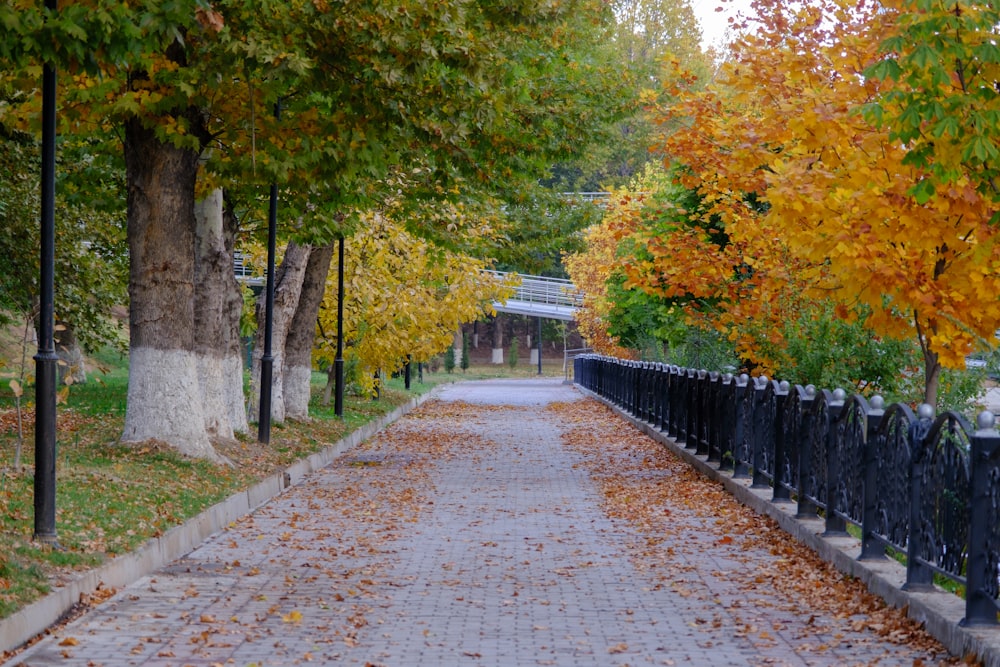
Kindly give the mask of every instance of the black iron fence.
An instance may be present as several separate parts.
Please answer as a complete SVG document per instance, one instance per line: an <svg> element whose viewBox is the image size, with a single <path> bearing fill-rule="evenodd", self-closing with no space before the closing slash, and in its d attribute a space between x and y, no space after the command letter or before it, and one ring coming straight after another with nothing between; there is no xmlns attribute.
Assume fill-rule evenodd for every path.
<svg viewBox="0 0 1000 667"><path fill-rule="evenodd" d="M847 396L843 390L828 391L770 380L585 354L575 359L574 381L670 436L674 441L737 477L750 478L754 487L772 489L774 502L796 503L799 518L822 517L826 536L846 534L848 523L858 527L862 540L860 559L884 559L889 550L905 555L907 567L906 590L932 588L936 574L959 583L966 589L965 625L997 625L1000 589L1000 438L992 413L981 412L975 430L961 414L949 411L935 417L932 407L922 404L916 414L905 403L886 406L880 397Z"/></svg>

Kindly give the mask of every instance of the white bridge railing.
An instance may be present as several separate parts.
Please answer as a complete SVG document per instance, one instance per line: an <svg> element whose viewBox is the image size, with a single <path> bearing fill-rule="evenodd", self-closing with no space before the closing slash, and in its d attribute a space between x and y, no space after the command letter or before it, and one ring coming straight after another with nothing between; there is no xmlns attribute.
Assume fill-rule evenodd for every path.
<svg viewBox="0 0 1000 667"><path fill-rule="evenodd" d="M495 271L486 271L502 281L514 283L513 294L504 302L498 302L493 305L499 311L525 315L567 320L574 319L576 309L582 305L583 293L569 280Z"/></svg>

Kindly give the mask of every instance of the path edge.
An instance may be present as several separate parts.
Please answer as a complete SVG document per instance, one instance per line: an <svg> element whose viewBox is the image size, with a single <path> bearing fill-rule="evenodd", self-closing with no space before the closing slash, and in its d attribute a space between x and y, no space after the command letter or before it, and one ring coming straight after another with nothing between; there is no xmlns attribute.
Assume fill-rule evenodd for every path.
<svg viewBox="0 0 1000 667"><path fill-rule="evenodd" d="M965 602L958 596L938 588L930 592L914 592L902 590L906 573L905 567L893 559L860 561L861 542L853 537L823 537L824 523L822 519L800 519L795 516L797 506L794 502L775 503L770 500L772 488L753 489L749 479L734 479L729 472L718 470L706 461L707 456L694 454L653 425L630 414L612 402L576 384L582 394L608 406L616 415L665 447L708 478L720 483L737 500L758 513L773 518L782 529L844 574L858 579L872 592L894 607L906 610L907 615L919 623L954 655L961 658L972 655L986 667L1000 667L1000 631L996 628L963 627L958 624L965 616Z"/></svg>
<svg viewBox="0 0 1000 667"><path fill-rule="evenodd" d="M118 556L97 568L87 571L14 614L0 621L0 654L17 650L34 638L45 633L75 606L103 589L121 589L192 551L208 538L238 519L252 513L271 500L302 481L307 475L328 466L335 458L357 446L436 395L439 389L435 387L426 393L411 399L391 412L356 429L337 442L234 494L210 507L183 523L148 541L133 551Z"/></svg>

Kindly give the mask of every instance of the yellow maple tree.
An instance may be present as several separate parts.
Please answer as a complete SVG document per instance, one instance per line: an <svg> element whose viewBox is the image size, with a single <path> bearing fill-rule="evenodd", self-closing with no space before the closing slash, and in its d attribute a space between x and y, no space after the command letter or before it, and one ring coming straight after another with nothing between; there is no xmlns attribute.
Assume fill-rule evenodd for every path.
<svg viewBox="0 0 1000 667"><path fill-rule="evenodd" d="M941 367L959 367L974 346L995 342L994 333L1000 325L1000 247L989 223L990 208L968 180L959 178L924 202L910 195L927 173L904 161L905 147L865 120L859 110L886 86L899 85L862 76L877 57L879 44L896 29L895 14L875 3L825 0L804 5L771 0L755 2L757 30L734 45L733 56L710 87L701 94L677 88L675 103L660 110L661 119L683 126L665 139L662 149L687 166L682 181L702 195L706 215L721 220L733 248L751 270L753 292L730 301L730 325L781 303L766 294L793 294L837 300L845 317L858 305L868 306L868 325L887 336L915 336L924 354L925 401L935 404Z"/></svg>
<svg viewBox="0 0 1000 667"><path fill-rule="evenodd" d="M344 322L345 360L358 364L356 380L363 389L372 390L375 372L391 373L401 369L409 356L415 362L425 362L451 345L454 333L463 324L493 313L492 302L510 297L510 287L483 270L489 268L487 261L457 251L440 248L408 232L390 216L380 211L364 214L358 232L346 240L344 268ZM334 259L319 316L317 341L314 359L321 368L333 365L336 350L338 266Z"/></svg>

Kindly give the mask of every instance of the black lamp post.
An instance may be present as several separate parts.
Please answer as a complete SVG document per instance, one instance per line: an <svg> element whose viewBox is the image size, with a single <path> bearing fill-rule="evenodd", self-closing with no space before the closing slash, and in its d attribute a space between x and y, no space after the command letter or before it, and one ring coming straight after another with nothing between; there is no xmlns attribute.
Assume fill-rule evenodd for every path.
<svg viewBox="0 0 1000 667"><path fill-rule="evenodd" d="M54 343L55 190L56 142L56 70L54 64L46 63L43 70L41 197L40 244L40 303L38 349L34 358L36 363L36 413L34 499L34 540L56 544L56 372L58 360ZM57 6L56 0L46 0L45 7L55 13Z"/></svg>
<svg viewBox="0 0 1000 667"><path fill-rule="evenodd" d="M335 416L343 417L344 387L343 329L344 283L344 238L342 235L338 241L338 274L337 319L337 348L335 360Z"/></svg>
<svg viewBox="0 0 1000 667"><path fill-rule="evenodd" d="M258 442L265 444L269 443L270 435L273 374L273 355L272 350L274 295L274 285L278 188L276 184L271 184L270 191L268 230L267 268L265 299L265 325L264 350L261 362L258 431ZM280 100L275 106L275 118L280 120Z"/></svg>

